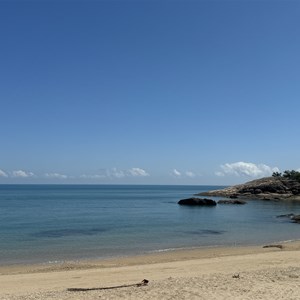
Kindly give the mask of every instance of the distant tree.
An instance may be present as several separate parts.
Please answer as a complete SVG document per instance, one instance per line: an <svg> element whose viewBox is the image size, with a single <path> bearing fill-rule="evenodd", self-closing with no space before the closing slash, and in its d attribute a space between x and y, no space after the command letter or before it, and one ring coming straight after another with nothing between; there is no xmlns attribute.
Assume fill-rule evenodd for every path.
<svg viewBox="0 0 300 300"><path fill-rule="evenodd" d="M291 170L285 170L283 174L283 177L288 179L295 180L300 182L300 173L299 171Z"/></svg>
<svg viewBox="0 0 300 300"><path fill-rule="evenodd" d="M279 172L273 172L272 176L275 177L282 177L282 174Z"/></svg>
<svg viewBox="0 0 300 300"><path fill-rule="evenodd" d="M283 178L292 180L296 180L296 181L300 182L300 173L299 171L291 170L285 170L283 173L283 174L279 172L273 172L272 176L275 177L279 178Z"/></svg>

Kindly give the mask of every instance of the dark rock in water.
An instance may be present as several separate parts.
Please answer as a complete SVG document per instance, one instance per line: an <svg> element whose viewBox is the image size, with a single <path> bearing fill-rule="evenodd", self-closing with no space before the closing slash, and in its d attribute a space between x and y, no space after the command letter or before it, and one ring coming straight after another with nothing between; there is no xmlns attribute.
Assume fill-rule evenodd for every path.
<svg viewBox="0 0 300 300"><path fill-rule="evenodd" d="M295 216L293 213L289 213L291 214L285 214L276 216L276 218L286 218L284 217L288 218L291 218Z"/></svg>
<svg viewBox="0 0 300 300"><path fill-rule="evenodd" d="M262 200L269 201L271 201L271 198L265 197L263 197Z"/></svg>
<svg viewBox="0 0 300 300"><path fill-rule="evenodd" d="M238 195L237 194L234 194L229 196L231 199L237 199L238 197Z"/></svg>
<svg viewBox="0 0 300 300"><path fill-rule="evenodd" d="M296 223L300 223L300 215L293 215L292 217L291 215L291 220L292 220Z"/></svg>
<svg viewBox="0 0 300 300"><path fill-rule="evenodd" d="M300 215L296 215L292 213L288 214L286 214L275 216L278 218L287 218L291 220L295 223L299 223L300 225Z"/></svg>
<svg viewBox="0 0 300 300"><path fill-rule="evenodd" d="M242 204L246 204L248 202L241 200L220 200L219 199L218 204L238 204L238 205Z"/></svg>
<svg viewBox="0 0 300 300"><path fill-rule="evenodd" d="M216 204L217 203L213 200L205 198L196 198L192 197L194 198L189 198L180 200L178 203L180 205L197 206L215 206Z"/></svg>

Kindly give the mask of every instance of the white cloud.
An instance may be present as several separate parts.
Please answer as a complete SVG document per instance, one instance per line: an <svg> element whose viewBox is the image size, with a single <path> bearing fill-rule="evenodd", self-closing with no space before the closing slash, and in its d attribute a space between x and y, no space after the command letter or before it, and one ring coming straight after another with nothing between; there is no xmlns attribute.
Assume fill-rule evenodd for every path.
<svg viewBox="0 0 300 300"><path fill-rule="evenodd" d="M182 176L181 175L181 171L180 173L177 169L173 169L172 174L173 175L177 176L178 177Z"/></svg>
<svg viewBox="0 0 300 300"><path fill-rule="evenodd" d="M221 177L226 175L222 172L221 171L217 171L216 173L215 171L215 175Z"/></svg>
<svg viewBox="0 0 300 300"><path fill-rule="evenodd" d="M149 175L144 169L138 168L132 168L128 170L128 173L133 176L143 176L141 177L149 176Z"/></svg>
<svg viewBox="0 0 300 300"><path fill-rule="evenodd" d="M187 177L194 178L196 175L191 171L186 171L185 173Z"/></svg>
<svg viewBox="0 0 300 300"><path fill-rule="evenodd" d="M8 177L8 176L5 172L0 169L0 177Z"/></svg>
<svg viewBox="0 0 300 300"><path fill-rule="evenodd" d="M48 178L63 179L67 179L68 177L67 175L56 173L47 173L44 175Z"/></svg>
<svg viewBox="0 0 300 300"><path fill-rule="evenodd" d="M177 169L173 169L170 174L171 176L175 177L188 178L186 177L191 178L195 178L196 176L200 176L199 174L197 175L192 171L188 170L189 171L180 171Z"/></svg>
<svg viewBox="0 0 300 300"><path fill-rule="evenodd" d="M86 175L88 174L84 174L80 176L80 178L89 179L101 179L106 177L105 175L97 174L90 174Z"/></svg>
<svg viewBox="0 0 300 300"><path fill-rule="evenodd" d="M111 168L113 169L107 169L106 172L107 177L114 178L118 178L129 177L133 176L134 177L142 177L149 176L149 172L148 174L144 169L138 168L133 168L125 170L120 170L116 168Z"/></svg>
<svg viewBox="0 0 300 300"><path fill-rule="evenodd" d="M279 170L277 167L273 167L273 168L264 164L257 164L246 162L236 162L234 163L227 163L223 165L220 166L222 170L222 172L219 171L215 173L218 176L231 175L240 176L261 177L268 176L272 175L273 172L279 172Z"/></svg>
<svg viewBox="0 0 300 300"><path fill-rule="evenodd" d="M111 168L113 169L108 169L106 172L108 177L122 178L126 176L125 172L121 170L119 170L116 168Z"/></svg>
<svg viewBox="0 0 300 300"><path fill-rule="evenodd" d="M12 177L21 178L26 178L34 176L34 173L30 172L26 172L22 170L16 170L18 171L13 171L12 173Z"/></svg>

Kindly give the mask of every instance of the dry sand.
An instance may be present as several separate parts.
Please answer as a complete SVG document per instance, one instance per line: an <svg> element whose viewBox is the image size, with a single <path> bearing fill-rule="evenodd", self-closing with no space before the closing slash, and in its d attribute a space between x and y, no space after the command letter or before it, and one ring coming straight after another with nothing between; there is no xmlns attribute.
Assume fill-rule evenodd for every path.
<svg viewBox="0 0 300 300"><path fill-rule="evenodd" d="M254 247L216 248L197 249L182 251L173 251L149 255L98 261L73 262L53 265L9 266L0 268L0 299L62 299L185 299L242 299L300 299L300 242L283 243L283 249ZM67 288L98 288L137 283L144 279L149 280L149 285L140 287L130 287L102 290L96 290L81 292L75 292L67 291Z"/></svg>

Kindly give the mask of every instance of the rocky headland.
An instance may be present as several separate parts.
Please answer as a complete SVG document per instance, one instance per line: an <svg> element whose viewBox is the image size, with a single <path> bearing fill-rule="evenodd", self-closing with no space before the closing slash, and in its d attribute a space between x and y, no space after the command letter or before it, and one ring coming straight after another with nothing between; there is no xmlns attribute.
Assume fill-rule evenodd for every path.
<svg viewBox="0 0 300 300"><path fill-rule="evenodd" d="M196 195L209 196L215 196L233 198L231 199L240 198L252 199L273 200L300 200L300 182L296 180L285 178L281 176L276 177L272 176L273 177L267 177L251 181L244 184L237 185L229 187L219 190L215 190L203 192Z"/></svg>

